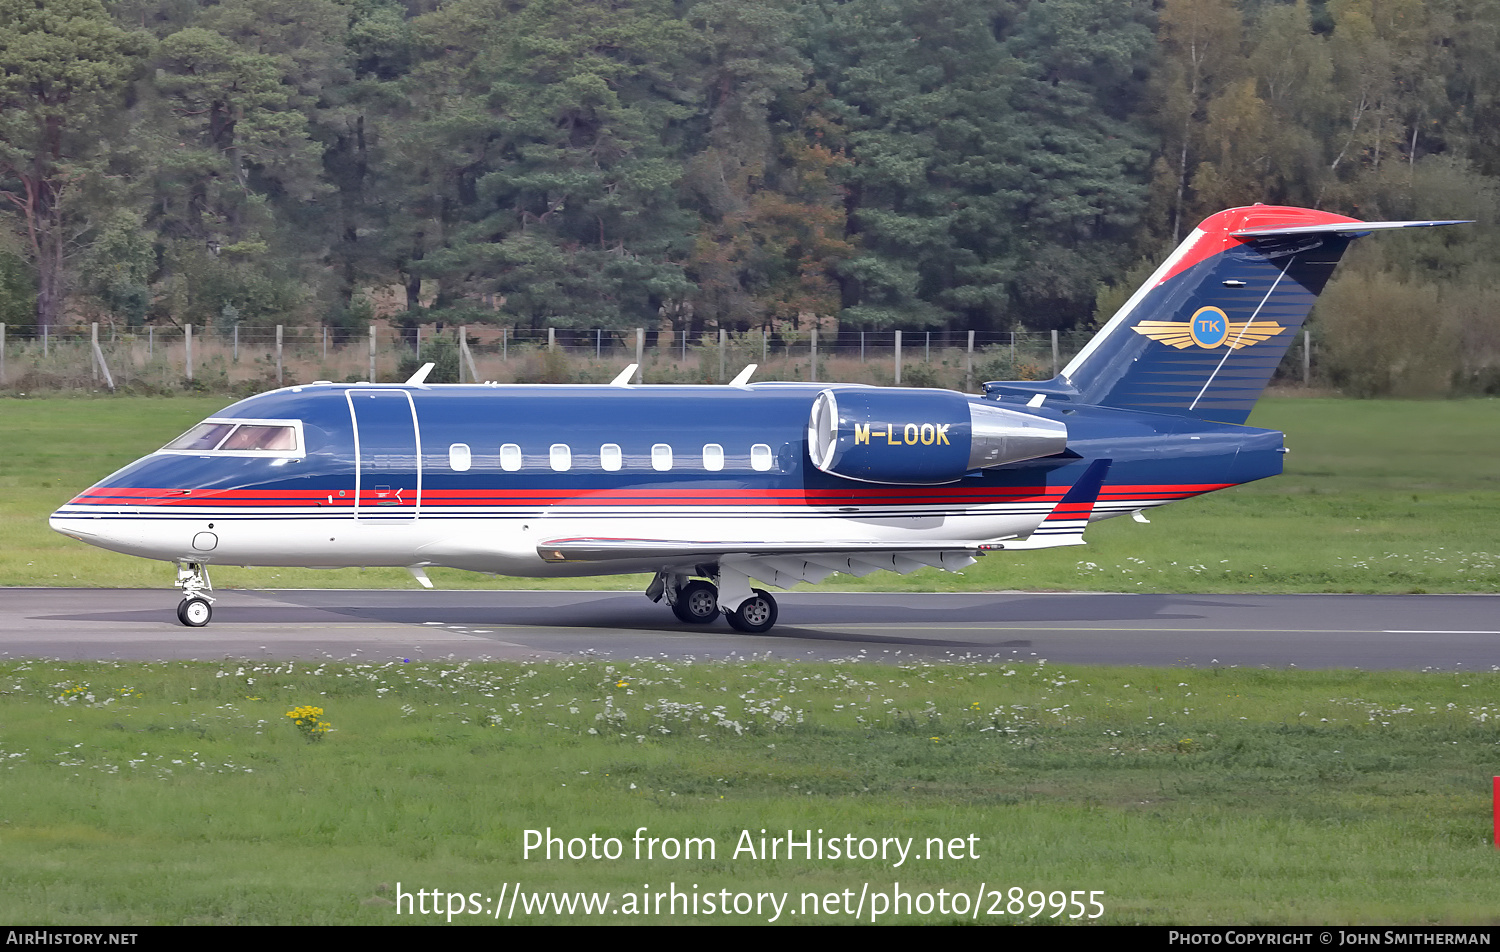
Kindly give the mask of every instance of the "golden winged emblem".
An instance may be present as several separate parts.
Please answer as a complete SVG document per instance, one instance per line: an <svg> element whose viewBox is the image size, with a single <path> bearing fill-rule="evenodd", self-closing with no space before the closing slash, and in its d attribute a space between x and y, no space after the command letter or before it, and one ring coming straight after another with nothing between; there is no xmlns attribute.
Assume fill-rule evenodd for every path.
<svg viewBox="0 0 1500 952"><path fill-rule="evenodd" d="M1234 349L1239 349L1266 341L1282 332L1285 328L1273 321L1232 322L1219 308L1205 307L1196 312L1190 320L1185 322L1143 320L1132 327L1135 332L1178 349L1184 349L1194 345L1208 349L1226 345Z"/></svg>

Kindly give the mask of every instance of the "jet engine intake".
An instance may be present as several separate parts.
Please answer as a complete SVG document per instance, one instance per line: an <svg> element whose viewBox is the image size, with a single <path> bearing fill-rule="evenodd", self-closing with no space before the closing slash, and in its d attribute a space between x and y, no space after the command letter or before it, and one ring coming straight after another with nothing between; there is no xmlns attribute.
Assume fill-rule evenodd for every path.
<svg viewBox="0 0 1500 952"><path fill-rule="evenodd" d="M860 481L897 484L932 485L956 481L970 471L1056 454L1066 448L1067 432L1064 423L1003 407L981 404L953 391L854 388L823 390L814 400L808 423L808 453L815 466L824 472Z"/></svg>

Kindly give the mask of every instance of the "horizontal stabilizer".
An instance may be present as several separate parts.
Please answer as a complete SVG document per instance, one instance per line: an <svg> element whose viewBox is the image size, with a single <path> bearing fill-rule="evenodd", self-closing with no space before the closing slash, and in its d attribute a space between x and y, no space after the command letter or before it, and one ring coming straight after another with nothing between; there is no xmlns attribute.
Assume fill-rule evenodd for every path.
<svg viewBox="0 0 1500 952"><path fill-rule="evenodd" d="M1265 227L1233 231L1228 234L1235 238L1250 238L1283 235L1328 234L1356 237L1378 230L1441 226L1474 223L1470 220L1428 220L1422 221L1364 222L1337 222L1300 226Z"/></svg>

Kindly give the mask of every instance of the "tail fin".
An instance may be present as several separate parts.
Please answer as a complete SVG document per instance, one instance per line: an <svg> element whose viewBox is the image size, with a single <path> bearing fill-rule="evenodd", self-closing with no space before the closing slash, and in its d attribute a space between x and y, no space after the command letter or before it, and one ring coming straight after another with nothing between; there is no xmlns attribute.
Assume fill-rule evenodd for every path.
<svg viewBox="0 0 1500 952"><path fill-rule="evenodd" d="M1056 378L1045 384L1004 383L986 384L986 393L1044 394L1073 402L1170 414L1233 424L1244 423L1351 240L1375 230L1461 223L1449 221L1366 222L1308 209L1259 205L1222 211L1204 220Z"/></svg>

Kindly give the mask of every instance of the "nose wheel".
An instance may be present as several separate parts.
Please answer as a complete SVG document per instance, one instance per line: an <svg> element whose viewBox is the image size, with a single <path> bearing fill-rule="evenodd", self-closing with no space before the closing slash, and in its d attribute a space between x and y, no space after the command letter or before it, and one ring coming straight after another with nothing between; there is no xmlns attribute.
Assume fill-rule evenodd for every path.
<svg viewBox="0 0 1500 952"><path fill-rule="evenodd" d="M183 598L177 609L177 617L181 624L188 627L200 628L205 626L210 622L212 615L212 588L205 565L201 563L178 563L176 586L182 590Z"/></svg>
<svg viewBox="0 0 1500 952"><path fill-rule="evenodd" d="M207 625L212 618L212 609L210 603L202 597L185 598L179 605L177 611L177 617L184 626L199 628Z"/></svg>

